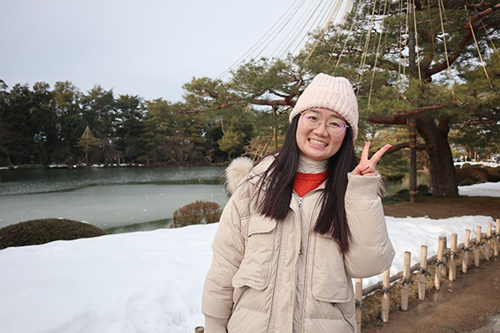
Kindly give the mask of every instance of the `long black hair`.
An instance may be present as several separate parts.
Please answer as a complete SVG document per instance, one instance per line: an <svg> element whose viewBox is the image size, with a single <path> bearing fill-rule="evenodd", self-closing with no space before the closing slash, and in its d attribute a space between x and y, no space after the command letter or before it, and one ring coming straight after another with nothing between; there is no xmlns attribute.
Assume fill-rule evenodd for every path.
<svg viewBox="0 0 500 333"><path fill-rule="evenodd" d="M357 161L354 150L351 128L348 125L343 142L338 152L328 159L328 174L321 201L321 208L313 231L332 238L337 242L342 253L346 253L349 249L351 232L346 217L344 199L347 186L347 174L355 168ZM298 167L300 151L296 139L296 134L300 113L292 120L283 145L277 152L271 153L276 157L269 168L264 172L260 185L262 191L257 191L263 196L258 207L261 214L274 219L280 222L284 221L289 212L289 206L292 196L295 174Z"/></svg>

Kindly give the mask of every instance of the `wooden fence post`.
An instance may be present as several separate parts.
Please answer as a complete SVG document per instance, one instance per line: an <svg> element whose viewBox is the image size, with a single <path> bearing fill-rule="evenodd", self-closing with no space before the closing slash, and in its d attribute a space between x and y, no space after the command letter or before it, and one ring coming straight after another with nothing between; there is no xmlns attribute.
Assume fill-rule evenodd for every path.
<svg viewBox="0 0 500 333"><path fill-rule="evenodd" d="M445 243L446 239L442 236L440 236L439 239L439 243L437 257L436 267L434 283L436 290L440 290L441 267L444 263L444 261L442 260Z"/></svg>
<svg viewBox="0 0 500 333"><path fill-rule="evenodd" d="M429 273L428 274L427 267L427 251L428 249L426 245L422 245L421 248L421 259L420 263L421 271L419 279L419 300L425 300L426 284L426 278Z"/></svg>
<svg viewBox="0 0 500 333"><path fill-rule="evenodd" d="M486 261L489 261L490 257L490 253L492 238L492 222L488 222L487 227L487 234L485 252L485 257Z"/></svg>
<svg viewBox="0 0 500 333"><path fill-rule="evenodd" d="M356 277L355 282L355 292L356 310L355 317L356 315L357 332L361 332L362 311L362 304L363 306L362 299L362 291L363 293L362 286L362 279Z"/></svg>
<svg viewBox="0 0 500 333"><path fill-rule="evenodd" d="M441 276L446 279L447 277L446 258L445 259L441 259L443 263L444 267L445 265L444 269L441 269ZM443 256L443 257L448 256L448 254L444 254L447 248L447 236L442 236L444 239Z"/></svg>
<svg viewBox="0 0 500 333"><path fill-rule="evenodd" d="M480 255L481 237L481 226L477 226L476 229L476 239L474 251L474 259L475 267L479 267L480 259Z"/></svg>
<svg viewBox="0 0 500 333"><path fill-rule="evenodd" d="M389 320L389 311L390 303L389 305L390 278L390 268L389 268L383 272L383 288L382 309L382 318L383 322L387 323Z"/></svg>
<svg viewBox="0 0 500 333"><path fill-rule="evenodd" d="M409 288L410 278L411 271L410 273L411 253L411 252L405 251L404 256L403 280L403 282L401 293L401 307L403 311L406 311L408 308Z"/></svg>
<svg viewBox="0 0 500 333"><path fill-rule="evenodd" d="M464 247L464 252L462 264L462 271L463 273L467 273L468 266L468 262L470 249L469 244L470 246L470 236L471 230L467 229L466 230L465 234Z"/></svg>
<svg viewBox="0 0 500 333"><path fill-rule="evenodd" d="M498 256L499 247L500 231L500 219L496 219L496 235L494 245L494 255L497 256Z"/></svg>
<svg viewBox="0 0 500 333"><path fill-rule="evenodd" d="M449 281L454 281L456 278L456 258L458 257L457 246L457 234L453 233L451 237L451 245L449 259Z"/></svg>

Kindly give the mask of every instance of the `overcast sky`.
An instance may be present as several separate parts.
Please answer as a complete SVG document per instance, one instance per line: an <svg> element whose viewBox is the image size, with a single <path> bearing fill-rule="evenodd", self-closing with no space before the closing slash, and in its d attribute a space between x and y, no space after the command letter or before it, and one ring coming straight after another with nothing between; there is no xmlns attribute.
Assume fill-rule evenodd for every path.
<svg viewBox="0 0 500 333"><path fill-rule="evenodd" d="M182 99L182 85L195 77L205 77L216 78L250 49L293 4L295 0L208 0L0 0L0 77L10 88L17 83L33 85L37 81L45 81L53 88L55 81L70 81L84 93L99 83L106 90L113 89L114 93L137 95L149 100L160 98L174 102Z"/></svg>

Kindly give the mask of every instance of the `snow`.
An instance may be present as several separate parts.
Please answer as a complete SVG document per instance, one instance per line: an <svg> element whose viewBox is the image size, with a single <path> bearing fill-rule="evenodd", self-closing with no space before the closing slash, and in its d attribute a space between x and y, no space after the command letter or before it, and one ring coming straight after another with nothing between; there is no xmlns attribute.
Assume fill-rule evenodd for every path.
<svg viewBox="0 0 500 333"><path fill-rule="evenodd" d="M179 229L160 229L152 231L110 235L94 238L69 241L58 241L42 245L0 249L0 320L2 332L107 332L170 332L194 332L195 327L205 324L200 309L204 279L211 262L211 246L218 224L183 227ZM475 238L476 226L481 226L484 233L488 222L494 222L491 216L464 216L437 220L426 218L399 218L387 217L388 231L396 251L396 255L391 270L391 276L403 269L404 251L412 251L412 265L420 261L420 245L428 245L428 257L436 254L439 235L445 235L450 239L452 233L457 233L459 243L463 243L465 229L471 229L471 238ZM500 195L500 183L489 183L460 188L461 195ZM363 288L381 280L381 275L363 280Z"/></svg>
<svg viewBox="0 0 500 333"><path fill-rule="evenodd" d="M459 187L459 195L464 196L481 196L500 197L499 183L481 183L483 184L478 184L471 186L463 186Z"/></svg>

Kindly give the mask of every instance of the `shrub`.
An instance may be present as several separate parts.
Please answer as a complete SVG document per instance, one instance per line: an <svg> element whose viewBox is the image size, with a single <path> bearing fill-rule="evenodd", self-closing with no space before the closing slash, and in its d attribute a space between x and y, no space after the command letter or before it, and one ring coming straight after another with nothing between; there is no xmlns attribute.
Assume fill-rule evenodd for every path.
<svg viewBox="0 0 500 333"><path fill-rule="evenodd" d="M410 193L408 189L400 189L396 194L387 196L382 198L382 201L384 205L388 205L395 204L399 202L409 202L410 200ZM417 186L417 197L416 195L417 200L425 196L429 196L432 195L427 185L422 184Z"/></svg>
<svg viewBox="0 0 500 333"><path fill-rule="evenodd" d="M466 178L459 182L459 186L467 186L475 184L475 183L472 179L468 178Z"/></svg>
<svg viewBox="0 0 500 333"><path fill-rule="evenodd" d="M100 236L107 234L103 230L87 223L64 219L48 218L50 219L40 219L27 221L8 226L0 229L0 250L12 246L22 246L43 244L58 240L71 240L81 238L86 238Z"/></svg>
<svg viewBox="0 0 500 333"><path fill-rule="evenodd" d="M418 193L417 196L430 196L433 194L430 191L429 187L428 185L420 184L422 185L418 185L417 188Z"/></svg>
<svg viewBox="0 0 500 333"><path fill-rule="evenodd" d="M174 228L197 224L205 224L217 222L219 221L221 214L221 210L218 204L214 202L202 201L196 201L196 202L189 204L178 209L174 212L171 227Z"/></svg>
<svg viewBox="0 0 500 333"><path fill-rule="evenodd" d="M494 167L496 168L490 167L485 167L486 171L488 172L486 181L487 180L489 182L499 182L500 180L500 167Z"/></svg>
<svg viewBox="0 0 500 333"><path fill-rule="evenodd" d="M470 185L478 183L491 182L496 182L500 181L500 167L492 168L493 167L474 166L468 165L470 166L465 167L465 163L461 168L456 168L457 183L461 186Z"/></svg>
<svg viewBox="0 0 500 333"><path fill-rule="evenodd" d="M487 179L488 171L484 168L480 166L469 166L465 167L465 163L462 168L456 170L457 183L459 184L463 181L467 179L471 180L475 183L476 183L482 180L484 181Z"/></svg>
<svg viewBox="0 0 500 333"><path fill-rule="evenodd" d="M400 202L409 201L410 197L409 190L407 189L401 189L403 190L399 190L396 194L383 197L382 200L383 204L387 205L394 204Z"/></svg>

